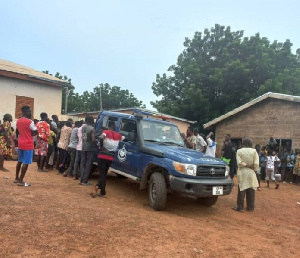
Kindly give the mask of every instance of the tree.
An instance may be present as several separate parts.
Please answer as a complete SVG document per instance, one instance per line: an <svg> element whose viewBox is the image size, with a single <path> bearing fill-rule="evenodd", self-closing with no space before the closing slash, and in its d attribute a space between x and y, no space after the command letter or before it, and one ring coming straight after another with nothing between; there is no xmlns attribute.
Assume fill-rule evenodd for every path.
<svg viewBox="0 0 300 258"><path fill-rule="evenodd" d="M100 110L100 89L101 87L102 100L103 104L102 105L103 108L108 110L111 109L125 108L132 107L139 107L146 108L142 101L140 101L131 93L127 90L123 90L118 86L111 86L107 83L103 84L102 82L99 86L94 88L92 92L84 91L82 95L74 92L75 87L72 84L72 80L65 75L64 76L57 72L54 77L64 80L68 83L68 89L63 90L62 99L62 113L66 113L65 110L65 106L66 94L68 94L67 108L67 112L83 112ZM43 71L43 72L52 76L54 76L47 71Z"/></svg>
<svg viewBox="0 0 300 258"><path fill-rule="evenodd" d="M100 110L100 89L101 87L102 103L102 107L107 110L112 109L124 108L133 107L145 107L142 101L140 101L131 93L127 90L124 90L117 86L111 86L107 83L103 84L102 83L98 85L100 86L94 88L92 92L85 91L82 95L78 95L70 91L69 98L69 111L75 112L86 111L93 111Z"/></svg>
<svg viewBox="0 0 300 258"><path fill-rule="evenodd" d="M269 91L288 94L300 95L300 48L295 56L291 50L292 44L288 39L283 43L275 41L271 44L268 39L257 34L250 37L243 37L243 31L232 32L230 28L216 24L211 30L205 29L204 33L196 32L193 39L186 38L184 42L184 50L177 59L177 64L169 67L168 71L174 73L169 76L165 74L156 76L156 81L152 86L154 94L162 99L150 103L159 110L157 111L198 121L198 125L201 125Z"/></svg>

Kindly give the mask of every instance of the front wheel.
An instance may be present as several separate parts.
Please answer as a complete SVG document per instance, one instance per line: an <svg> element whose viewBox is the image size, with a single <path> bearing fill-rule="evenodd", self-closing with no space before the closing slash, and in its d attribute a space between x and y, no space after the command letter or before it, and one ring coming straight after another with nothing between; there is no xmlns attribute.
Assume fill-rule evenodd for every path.
<svg viewBox="0 0 300 258"><path fill-rule="evenodd" d="M167 191L165 178L162 174L158 172L155 172L151 175L148 190L150 205L154 210L159 211L164 209L166 204Z"/></svg>
<svg viewBox="0 0 300 258"><path fill-rule="evenodd" d="M201 205L209 207L213 205L217 202L218 198L218 196L214 196L210 197L204 197L200 198L202 197L197 198L197 202Z"/></svg>

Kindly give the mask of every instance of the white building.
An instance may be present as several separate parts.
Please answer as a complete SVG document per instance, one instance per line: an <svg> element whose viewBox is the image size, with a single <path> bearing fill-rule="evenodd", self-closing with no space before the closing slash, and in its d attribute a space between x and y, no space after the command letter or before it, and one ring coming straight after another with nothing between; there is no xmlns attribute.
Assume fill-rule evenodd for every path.
<svg viewBox="0 0 300 258"><path fill-rule="evenodd" d="M21 116L21 106L27 105L31 107L33 111L33 118L40 119L40 112L46 112L50 118L54 114L61 118L62 90L69 85L64 81L39 71L8 61L0 59L0 120L2 121L4 114L8 113L12 115L14 120Z"/></svg>

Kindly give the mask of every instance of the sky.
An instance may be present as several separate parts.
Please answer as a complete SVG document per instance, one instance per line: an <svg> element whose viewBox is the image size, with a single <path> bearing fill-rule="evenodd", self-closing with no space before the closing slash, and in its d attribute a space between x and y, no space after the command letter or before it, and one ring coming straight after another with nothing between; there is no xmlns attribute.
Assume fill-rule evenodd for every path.
<svg viewBox="0 0 300 258"><path fill-rule="evenodd" d="M167 72L168 67L176 63L177 57L184 49L183 44L185 37L192 38L196 31L202 32L206 28L210 28L217 24L231 27L232 31L244 30L244 36L251 36L258 32L262 36L267 37L270 41L277 40L282 43L289 38L294 45L293 51L300 47L300 34L298 30L300 22L299 8L300 0L253 0L249 1L223 0L208 1L198 0L111 0L107 1L97 0L78 1L74 0L53 0L49 1L31 0L13 0L7 1L1 0L0 5L0 59L4 59L42 71L47 70L54 74L58 72L71 78L76 92L90 91L101 83L119 86L123 89L127 89L146 105L147 109L153 109L150 102L158 99L153 93L151 87L157 75Z"/></svg>

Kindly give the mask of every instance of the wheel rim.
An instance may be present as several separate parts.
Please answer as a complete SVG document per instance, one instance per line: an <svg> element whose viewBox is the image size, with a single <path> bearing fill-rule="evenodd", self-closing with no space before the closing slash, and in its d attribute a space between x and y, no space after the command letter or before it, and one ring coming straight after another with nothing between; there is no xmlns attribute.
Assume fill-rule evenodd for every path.
<svg viewBox="0 0 300 258"><path fill-rule="evenodd" d="M154 182L153 181L151 188L151 194L152 200L154 200L155 202L156 198L156 186Z"/></svg>

